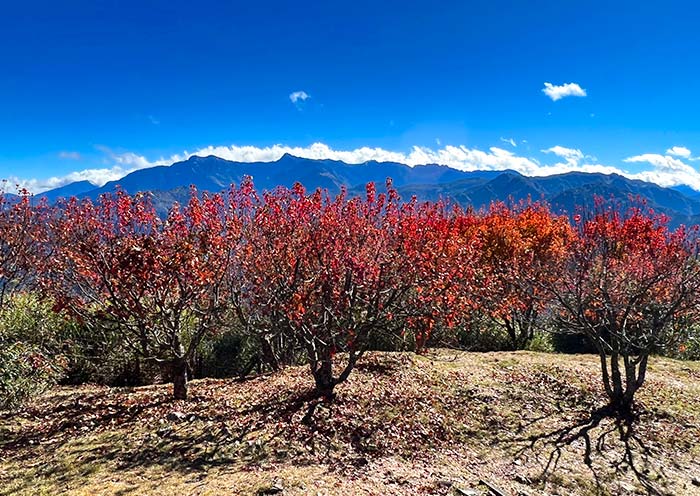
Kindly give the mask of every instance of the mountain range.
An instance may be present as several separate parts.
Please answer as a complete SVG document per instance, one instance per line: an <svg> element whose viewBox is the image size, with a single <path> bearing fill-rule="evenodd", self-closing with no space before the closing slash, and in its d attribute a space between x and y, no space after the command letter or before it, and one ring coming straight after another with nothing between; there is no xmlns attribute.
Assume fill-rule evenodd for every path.
<svg viewBox="0 0 700 496"><path fill-rule="evenodd" d="M666 188L647 182L629 179L619 175L576 172L540 177L530 177L511 170L499 171L461 171L447 166L432 164L411 167L400 163L370 161L359 164L348 164L341 161L306 159L287 154L273 162L232 162L213 156L204 157L193 156L187 160L169 165L137 170L116 181L97 187L87 181L75 182L36 196L53 202L62 197L95 198L104 193L114 192L119 187L129 193L152 191L156 207L160 213L165 213L175 201L186 202L189 196L189 185L195 185L199 191L217 192L228 189L231 183L239 183L246 176L252 176L256 188L261 191L300 182L309 190L324 188L334 195L344 186L351 195L364 193L366 183L375 182L381 190L387 178L392 178L394 186L405 199L414 195L421 200L433 200L447 198L464 206L480 207L499 200L518 200L528 198L548 201L556 212L574 213L578 207L588 208L592 207L594 195L626 201L631 197L640 197L646 200L648 206L669 216L673 225L700 223L700 193L686 186Z"/></svg>

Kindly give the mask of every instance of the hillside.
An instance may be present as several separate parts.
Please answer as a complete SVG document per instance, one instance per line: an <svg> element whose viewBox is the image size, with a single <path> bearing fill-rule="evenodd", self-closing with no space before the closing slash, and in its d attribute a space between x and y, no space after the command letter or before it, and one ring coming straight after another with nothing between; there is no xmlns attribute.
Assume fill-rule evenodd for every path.
<svg viewBox="0 0 700 496"><path fill-rule="evenodd" d="M374 182L381 187L389 176L400 194L407 199L414 195L420 200L433 200L447 198L464 206L482 207L499 200L543 199L550 202L556 212L571 213L579 207L588 208L592 206L594 195L625 200L631 196L644 198L652 209L669 215L672 225L697 223L700 219L700 194L688 187L664 188L652 183L628 179L618 175L574 172L543 177L528 177L513 171L462 171L445 166L431 164L412 167L398 163L369 161L361 164L348 164L341 161L305 159L286 154L275 162L232 162L214 156L204 157L195 156L169 166L161 166L138 170L98 188L85 181L75 183L37 195L53 201L60 197L73 195L95 199L101 194L115 191L119 187L131 194L143 191L150 191L160 215L164 215L174 202L186 202L189 197L189 186L194 185L201 191L218 192L228 190L230 183L239 184L244 177L252 176L258 191L270 190L280 185L290 187L298 180L309 190L323 188L335 195L344 187L353 195L364 194L366 182Z"/></svg>
<svg viewBox="0 0 700 496"><path fill-rule="evenodd" d="M43 193L35 196L35 198L39 200L43 198L50 202L54 202L61 198L69 198L73 196L78 196L93 190L97 187L88 181L78 181L66 185Z"/></svg>
<svg viewBox="0 0 700 496"><path fill-rule="evenodd" d="M700 495L700 363L653 359L646 384L639 395L640 417L634 427L590 415L603 401L595 357L524 352L479 354L442 350L423 355L370 353L339 391L335 403L318 405L310 423L303 421L309 405L303 397L311 385L306 367L289 368L280 373L242 381L205 379L192 382L192 400L184 402L170 402L168 386L148 386L130 390L88 386L58 389L17 414L0 415L0 495L21 494L200 494L365 495L492 494L523 495L646 494L651 488L661 494ZM586 448L590 448L590 463L586 465Z"/></svg>

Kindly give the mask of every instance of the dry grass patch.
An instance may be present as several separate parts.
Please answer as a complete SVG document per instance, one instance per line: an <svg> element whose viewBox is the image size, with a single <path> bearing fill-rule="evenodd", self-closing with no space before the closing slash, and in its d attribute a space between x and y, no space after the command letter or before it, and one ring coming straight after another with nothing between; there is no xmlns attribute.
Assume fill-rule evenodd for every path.
<svg viewBox="0 0 700 496"><path fill-rule="evenodd" d="M644 494L655 491L664 494L700 494L692 479L700 473L700 364L657 359L650 365L649 382L640 393L640 418L632 427L592 415L604 402L595 357L526 353L466 353L441 350L422 356L399 353L371 353L345 383L332 404L319 403L308 421L310 380L306 367L290 368L278 374L242 381L201 379L192 383L190 401L171 401L168 385L119 390L92 386L56 389L19 413L0 415L0 494L263 494L282 488L285 495L456 494L456 488L489 494L483 480L509 494Z"/></svg>

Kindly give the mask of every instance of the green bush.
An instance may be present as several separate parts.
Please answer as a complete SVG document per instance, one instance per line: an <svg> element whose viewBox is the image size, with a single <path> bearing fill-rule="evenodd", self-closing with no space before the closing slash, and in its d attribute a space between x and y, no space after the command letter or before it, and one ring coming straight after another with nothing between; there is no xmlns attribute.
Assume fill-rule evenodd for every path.
<svg viewBox="0 0 700 496"><path fill-rule="evenodd" d="M51 303L31 294L17 294L0 311L0 408L10 408L15 407L28 398L42 392L59 381L64 375L68 366L67 356L70 352L70 338L74 331L74 325L68 320L53 312Z"/></svg>
<svg viewBox="0 0 700 496"><path fill-rule="evenodd" d="M530 351L549 353L553 353L555 350L551 332L535 332L533 339L530 342L527 348Z"/></svg>
<svg viewBox="0 0 700 496"><path fill-rule="evenodd" d="M583 334L578 334L559 332L555 331L552 332L551 341L555 352L569 354L588 354L597 353L597 352L592 342Z"/></svg>
<svg viewBox="0 0 700 496"><path fill-rule="evenodd" d="M412 332L403 332L393 330L383 330L371 333L368 340L367 351L382 351L386 352L405 351L415 351L416 346L415 337ZM439 330L434 333L429 342L429 346L440 346L442 335Z"/></svg>
<svg viewBox="0 0 700 496"><path fill-rule="evenodd" d="M45 351L39 347L18 341L10 342L0 339L0 408L4 409L16 407L28 398L44 391L60 379L65 370L60 358L49 357Z"/></svg>
<svg viewBox="0 0 700 496"><path fill-rule="evenodd" d="M113 386L136 386L161 382L161 370L156 364L146 362L127 346L122 335L107 325L101 326L93 326L89 328L81 327L72 340L73 353L70 355L66 373L62 382L72 384L80 384L89 382Z"/></svg>
<svg viewBox="0 0 700 496"><path fill-rule="evenodd" d="M243 376L262 366L262 359L260 345L256 337L234 328L203 341L199 348L194 368L195 376L202 377L212 377L221 378Z"/></svg>
<svg viewBox="0 0 700 496"><path fill-rule="evenodd" d="M691 325L686 331L687 336L677 349L669 350L666 354L674 358L685 360L700 360L700 326L696 325Z"/></svg>
<svg viewBox="0 0 700 496"><path fill-rule="evenodd" d="M512 346L506 332L487 318L478 314L473 316L468 325L459 328L456 333L458 345L462 350L483 352L511 350Z"/></svg>

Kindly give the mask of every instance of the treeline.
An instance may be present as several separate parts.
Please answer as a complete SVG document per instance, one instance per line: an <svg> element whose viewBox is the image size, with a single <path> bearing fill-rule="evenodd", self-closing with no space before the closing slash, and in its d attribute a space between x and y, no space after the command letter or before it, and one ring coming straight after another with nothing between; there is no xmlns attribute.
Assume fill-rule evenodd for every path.
<svg viewBox="0 0 700 496"><path fill-rule="evenodd" d="M192 193L188 205L173 207L165 220L158 216L147 195L107 194L97 201L70 199L54 206L33 203L26 193L13 203L0 196L0 401L8 406L53 381L135 383L158 379L172 381L174 398L186 399L188 375L243 375L300 363L308 363L318 395L331 399L335 386L345 381L362 354L371 349L421 351L433 345L486 349L564 348L585 349L600 354L602 379L614 411L628 410L643 383L649 356L656 353L696 359L700 353L697 331L700 275L696 229L669 230L666 219L641 205L621 211L615 203L599 201L594 211L578 213L573 219L553 214L543 202L497 203L482 211L465 210L445 202L402 201L388 181L385 194L368 183L366 197L330 196L322 191L307 193L301 185L258 194L249 179L225 194Z"/></svg>

